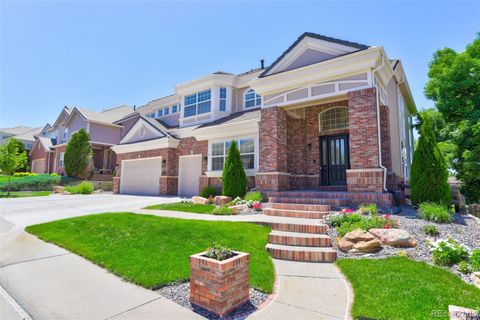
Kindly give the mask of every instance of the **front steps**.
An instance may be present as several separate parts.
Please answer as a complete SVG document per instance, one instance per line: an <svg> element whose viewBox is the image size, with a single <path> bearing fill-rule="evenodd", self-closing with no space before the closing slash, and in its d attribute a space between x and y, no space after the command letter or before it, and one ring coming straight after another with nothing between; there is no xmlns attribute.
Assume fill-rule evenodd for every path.
<svg viewBox="0 0 480 320"><path fill-rule="evenodd" d="M332 247L332 240L328 235L324 234L300 233L280 231L276 230L272 230L272 231L269 235L269 244L275 244L292 246L315 247Z"/></svg>
<svg viewBox="0 0 480 320"><path fill-rule="evenodd" d="M270 243L265 246L267 250L273 258L285 260L297 261L314 262L334 262L336 259L336 252L333 248L325 247L312 247L290 246L271 244Z"/></svg>

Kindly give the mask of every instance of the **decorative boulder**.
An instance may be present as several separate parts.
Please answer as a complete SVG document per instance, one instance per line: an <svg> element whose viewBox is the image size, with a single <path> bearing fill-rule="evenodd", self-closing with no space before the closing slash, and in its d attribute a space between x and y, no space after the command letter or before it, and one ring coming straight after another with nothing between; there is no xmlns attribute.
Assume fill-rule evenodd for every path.
<svg viewBox="0 0 480 320"><path fill-rule="evenodd" d="M376 252L381 249L381 242L371 234L369 232L361 230L355 230L346 234L338 243L339 249L345 252L359 254L363 254Z"/></svg>
<svg viewBox="0 0 480 320"><path fill-rule="evenodd" d="M53 192L56 193L63 193L64 191L64 187L62 186L53 186Z"/></svg>
<svg viewBox="0 0 480 320"><path fill-rule="evenodd" d="M380 240L383 244L388 245L394 247L401 247L403 248L414 247L417 245L417 241L412 237L408 231L401 229L379 229L375 228L369 230L370 233Z"/></svg>
<svg viewBox="0 0 480 320"><path fill-rule="evenodd" d="M232 198L228 196L215 196L214 201L215 204L218 205L223 205L227 204L232 201Z"/></svg>
<svg viewBox="0 0 480 320"><path fill-rule="evenodd" d="M374 240L375 238L373 235L368 232L363 230L357 229L346 234L344 237L347 240L355 243L358 242L363 241L367 241Z"/></svg>
<svg viewBox="0 0 480 320"><path fill-rule="evenodd" d="M366 241L361 241L357 243L354 244L353 249L349 250L353 253L361 253L359 254L367 253L371 253L379 251L381 248L381 242L377 239L372 239L374 240Z"/></svg>
<svg viewBox="0 0 480 320"><path fill-rule="evenodd" d="M245 204L242 204L238 205L231 206L228 208L232 209L233 213L236 214L238 213L249 209L247 205Z"/></svg>
<svg viewBox="0 0 480 320"><path fill-rule="evenodd" d="M478 286L476 287L480 288L480 272L473 272L471 276L471 278L475 286Z"/></svg>
<svg viewBox="0 0 480 320"><path fill-rule="evenodd" d="M191 198L192 203L197 204L206 204L208 203L208 199L207 199L203 197L197 196L195 196Z"/></svg>

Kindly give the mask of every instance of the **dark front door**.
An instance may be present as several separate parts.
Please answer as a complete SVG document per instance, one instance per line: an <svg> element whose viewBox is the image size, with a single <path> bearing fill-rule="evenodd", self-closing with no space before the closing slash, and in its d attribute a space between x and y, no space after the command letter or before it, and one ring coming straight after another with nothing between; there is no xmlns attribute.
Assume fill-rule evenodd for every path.
<svg viewBox="0 0 480 320"><path fill-rule="evenodd" d="M333 136L325 136L320 138L321 176L321 185L325 186L334 185L346 185L346 171L349 167L349 142L348 135L337 135Z"/></svg>

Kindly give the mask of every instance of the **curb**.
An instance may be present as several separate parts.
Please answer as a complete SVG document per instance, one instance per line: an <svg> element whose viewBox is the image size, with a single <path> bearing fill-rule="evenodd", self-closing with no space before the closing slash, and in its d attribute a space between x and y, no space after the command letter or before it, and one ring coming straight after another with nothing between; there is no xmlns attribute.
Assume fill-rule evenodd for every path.
<svg viewBox="0 0 480 320"><path fill-rule="evenodd" d="M24 320L33 320L33 319L24 308L20 306L8 292L0 285L0 296L6 300L9 305L10 305L19 316L21 318Z"/></svg>

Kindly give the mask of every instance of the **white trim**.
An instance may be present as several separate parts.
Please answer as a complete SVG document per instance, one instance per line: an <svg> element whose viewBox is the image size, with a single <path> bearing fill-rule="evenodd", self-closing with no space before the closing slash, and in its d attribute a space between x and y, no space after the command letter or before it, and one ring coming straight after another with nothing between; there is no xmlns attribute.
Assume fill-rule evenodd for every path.
<svg viewBox="0 0 480 320"><path fill-rule="evenodd" d="M134 152L159 149L166 148L177 148L180 142L180 140L172 138L166 137L157 139L144 141L130 144L118 145L113 146L112 149L116 154L120 154Z"/></svg>
<svg viewBox="0 0 480 320"><path fill-rule="evenodd" d="M131 139L134 138L137 133L141 128L145 128L150 133L158 138L166 137L165 136L165 134L164 134L147 121L140 117L130 129L124 137L120 140L119 144L123 144L131 142ZM143 137L139 135L140 138L144 138ZM143 136L145 136L146 132L145 132ZM142 140L138 141L139 142Z"/></svg>
<svg viewBox="0 0 480 320"><path fill-rule="evenodd" d="M256 92L253 88L249 88L243 92L243 104L242 108L245 110L251 110L262 106L263 104L263 97ZM250 91L253 91L254 95L254 99L253 100L255 103L253 106L247 107L246 104L247 101L246 96ZM260 104L258 105L256 104L257 96L258 95L260 99ZM249 99L250 102L252 99Z"/></svg>
<svg viewBox="0 0 480 320"><path fill-rule="evenodd" d="M131 162L144 160L161 159L161 165L160 172L163 172L163 165L162 156L155 156L153 157L146 157L142 158L130 159L121 160L121 166L120 185L120 193L124 194L124 187L125 179L123 178L124 172L124 163L127 162ZM160 189L159 188L158 194L160 193ZM159 183L158 181L160 188L160 180Z"/></svg>
<svg viewBox="0 0 480 320"><path fill-rule="evenodd" d="M258 134L259 129L258 124L261 118L256 118L232 123L215 125L203 128L198 128L192 132L192 136L198 140L203 140L218 139L241 136L252 134Z"/></svg>
<svg viewBox="0 0 480 320"><path fill-rule="evenodd" d="M201 168L200 169L200 174L198 178L197 176L197 180L202 174L203 160L203 155L201 154L195 154L191 155L185 155L179 156L178 169L177 195L180 195L181 185L183 174L181 169L182 167L181 165L184 158L200 157L200 164Z"/></svg>

